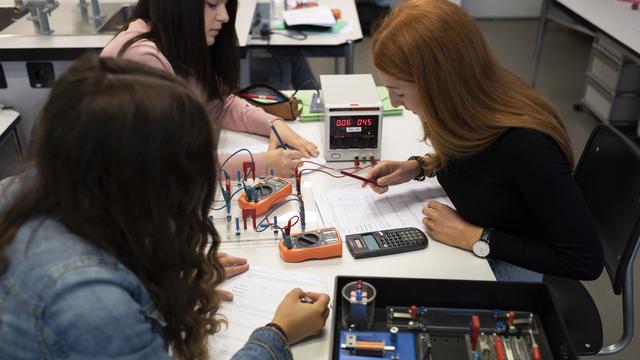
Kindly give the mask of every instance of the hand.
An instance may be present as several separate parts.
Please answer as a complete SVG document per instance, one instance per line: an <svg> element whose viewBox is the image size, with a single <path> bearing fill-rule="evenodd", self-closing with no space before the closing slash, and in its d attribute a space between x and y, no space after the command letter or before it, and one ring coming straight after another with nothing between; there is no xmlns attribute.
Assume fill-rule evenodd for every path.
<svg viewBox="0 0 640 360"><path fill-rule="evenodd" d="M407 182L416 177L420 172L420 167L418 163L412 160L404 161L385 161L387 160L381 162L370 170L366 176L366 178L376 181L379 186L363 182L362 187L369 185L374 191L381 194L389 190L388 189L389 185L395 185Z"/></svg>
<svg viewBox="0 0 640 360"><path fill-rule="evenodd" d="M274 169L275 175L283 177L292 177L296 168L301 161L300 159L304 156L300 152L293 150L275 149L277 150L270 150L265 153L266 174L269 174L271 169Z"/></svg>
<svg viewBox="0 0 640 360"><path fill-rule="evenodd" d="M301 153L304 158L314 158L318 157L319 153L317 145L302 137L294 131L281 119L275 119L273 124L282 139L282 141ZM270 150L277 149L280 144L271 130L270 137Z"/></svg>
<svg viewBox="0 0 640 360"><path fill-rule="evenodd" d="M427 206L423 208L422 212L424 216L423 221L427 228L427 233L434 239L446 244L467 250L471 250L474 243L480 239L483 229L466 221L459 216L456 211L447 205L433 200L427 202Z"/></svg>
<svg viewBox="0 0 640 360"><path fill-rule="evenodd" d="M329 296L325 294L310 292L305 292L297 287L286 295L276 311L272 322L278 324L284 331L291 345L309 336L320 332L324 327L327 318L329 314ZM300 299L307 296L313 300L313 303L304 303Z"/></svg>
<svg viewBox="0 0 640 360"><path fill-rule="evenodd" d="M217 254L218 260L225 270L225 278L227 279L244 272L249 269L249 265L246 259L237 257L230 256L224 252L218 252Z"/></svg>
<svg viewBox="0 0 640 360"><path fill-rule="evenodd" d="M249 266L246 259L237 257L230 256L224 252L218 252L217 254L218 260L223 267L225 271L225 278L227 279L234 276L244 272L248 270ZM233 301L233 293L226 290L220 289L215 290L223 301Z"/></svg>

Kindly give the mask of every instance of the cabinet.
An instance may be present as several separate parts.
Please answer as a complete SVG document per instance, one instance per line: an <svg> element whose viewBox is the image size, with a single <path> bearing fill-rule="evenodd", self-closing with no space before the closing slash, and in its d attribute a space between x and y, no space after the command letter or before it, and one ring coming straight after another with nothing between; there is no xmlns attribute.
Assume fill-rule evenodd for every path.
<svg viewBox="0 0 640 360"><path fill-rule="evenodd" d="M22 149L18 132L18 124L20 117L18 113L13 110L5 109L4 110L0 104L0 179L1 179L14 174L16 167L22 162Z"/></svg>
<svg viewBox="0 0 640 360"><path fill-rule="evenodd" d="M594 39L586 76L583 104L602 121L616 125L634 125L639 122L640 114L640 59L634 54L612 39L599 32Z"/></svg>

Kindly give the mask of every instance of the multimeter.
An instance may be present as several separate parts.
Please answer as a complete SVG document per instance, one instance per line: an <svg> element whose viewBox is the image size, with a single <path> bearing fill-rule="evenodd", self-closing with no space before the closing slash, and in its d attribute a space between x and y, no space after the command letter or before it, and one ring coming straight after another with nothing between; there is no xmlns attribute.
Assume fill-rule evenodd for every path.
<svg viewBox="0 0 640 360"><path fill-rule="evenodd" d="M379 160L381 155L381 147L383 108L373 77L369 74L353 74L349 75L320 75L325 112L324 123L324 156L327 161L352 161L357 157L361 159L374 159Z"/></svg>
<svg viewBox="0 0 640 360"><path fill-rule="evenodd" d="M252 188L248 188L239 196L238 201L240 208L245 209L256 209L256 215L258 215L266 213L272 205L284 199L292 193L292 187L291 182L284 178L269 176L255 184Z"/></svg>
<svg viewBox="0 0 640 360"><path fill-rule="evenodd" d="M342 240L337 229L333 228L323 228L296 234L290 235L290 249L285 243L284 239L280 241L279 250L281 258L286 262L301 262L306 260L338 257L342 257Z"/></svg>

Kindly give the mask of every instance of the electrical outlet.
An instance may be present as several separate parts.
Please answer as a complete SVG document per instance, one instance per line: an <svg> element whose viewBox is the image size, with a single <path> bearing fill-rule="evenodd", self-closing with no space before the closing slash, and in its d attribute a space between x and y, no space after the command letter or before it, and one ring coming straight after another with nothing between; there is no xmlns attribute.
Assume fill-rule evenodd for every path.
<svg viewBox="0 0 640 360"><path fill-rule="evenodd" d="M55 75L52 63L48 62L27 62L26 65L30 84L32 88L51 88L55 81Z"/></svg>

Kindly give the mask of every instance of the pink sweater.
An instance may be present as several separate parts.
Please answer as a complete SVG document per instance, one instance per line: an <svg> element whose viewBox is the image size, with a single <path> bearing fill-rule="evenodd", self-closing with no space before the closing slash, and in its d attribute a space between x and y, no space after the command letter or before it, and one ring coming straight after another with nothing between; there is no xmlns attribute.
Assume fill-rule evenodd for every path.
<svg viewBox="0 0 640 360"><path fill-rule="evenodd" d="M210 120L216 126L232 130L268 136L270 132L270 121L276 117L265 112L260 108L254 106L234 95L230 95L224 101L207 101L206 93L198 82L192 80L190 82L206 107ZM122 58L131 60L174 74L172 66L154 42L144 39L134 43L122 54ZM143 20L139 19L132 22L126 31L122 32L112 39L102 51L100 56L111 57L116 57L121 48L127 41L136 36L151 30ZM235 155L224 167L234 179L237 170L242 170L242 161L250 161L249 155L245 152ZM265 174L265 164L264 153L254 154L257 174ZM230 154L218 154L220 165Z"/></svg>

